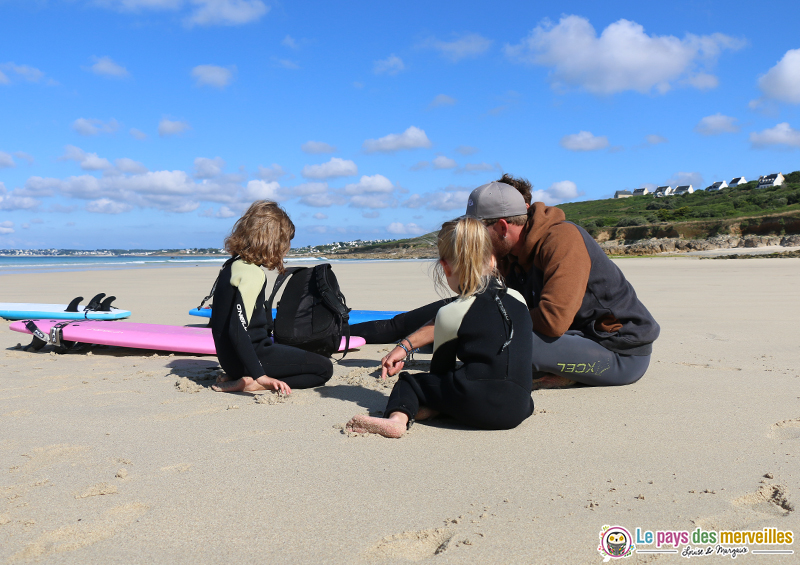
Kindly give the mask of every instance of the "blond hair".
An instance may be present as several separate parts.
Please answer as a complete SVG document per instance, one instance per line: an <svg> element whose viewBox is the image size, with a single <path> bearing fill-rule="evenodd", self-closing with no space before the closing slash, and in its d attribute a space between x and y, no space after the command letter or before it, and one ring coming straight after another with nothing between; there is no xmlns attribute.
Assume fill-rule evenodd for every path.
<svg viewBox="0 0 800 565"><path fill-rule="evenodd" d="M225 249L233 256L238 255L246 262L264 267L270 270L277 269L280 273L284 273L283 259L290 249L290 243L295 234L295 227L285 211L275 202L260 200L252 203L243 216L235 223L230 234L225 240Z"/></svg>
<svg viewBox="0 0 800 565"><path fill-rule="evenodd" d="M440 258L445 261L457 276L459 284L459 296L466 297L481 292L486 288L494 275L494 266L491 239L488 230L480 220L468 217L461 218L444 223L438 235L437 245ZM446 277L441 262L437 262L436 266L437 284L446 288Z"/></svg>

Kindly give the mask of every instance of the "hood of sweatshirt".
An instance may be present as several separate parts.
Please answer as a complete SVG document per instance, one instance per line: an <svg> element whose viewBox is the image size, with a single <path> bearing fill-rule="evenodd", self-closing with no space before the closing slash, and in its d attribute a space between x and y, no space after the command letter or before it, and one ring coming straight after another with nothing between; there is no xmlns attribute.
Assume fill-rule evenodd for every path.
<svg viewBox="0 0 800 565"><path fill-rule="evenodd" d="M552 226L566 220L565 213L559 208L548 206L541 202L535 202L528 208L528 218L520 236L523 241L516 260L526 272L533 266L535 257Z"/></svg>

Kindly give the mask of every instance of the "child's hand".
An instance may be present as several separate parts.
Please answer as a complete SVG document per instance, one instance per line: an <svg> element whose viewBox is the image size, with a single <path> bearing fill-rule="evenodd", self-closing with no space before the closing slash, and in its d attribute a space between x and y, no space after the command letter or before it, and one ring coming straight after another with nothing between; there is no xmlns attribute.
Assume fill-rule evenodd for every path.
<svg viewBox="0 0 800 565"><path fill-rule="evenodd" d="M288 384L283 381L272 378L265 375L257 379L257 382L261 385L267 390L273 390L287 395L292 393L291 389Z"/></svg>
<svg viewBox="0 0 800 565"><path fill-rule="evenodd" d="M387 376L393 376L403 369L406 353L401 347L395 347L390 353L381 360L382 370L381 379L385 380Z"/></svg>

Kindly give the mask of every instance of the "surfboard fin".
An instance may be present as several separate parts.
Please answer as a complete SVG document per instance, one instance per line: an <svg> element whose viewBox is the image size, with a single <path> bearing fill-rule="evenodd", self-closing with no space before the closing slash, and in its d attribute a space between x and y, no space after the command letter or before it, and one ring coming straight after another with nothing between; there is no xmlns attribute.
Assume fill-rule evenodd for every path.
<svg viewBox="0 0 800 565"><path fill-rule="evenodd" d="M101 312L107 312L111 311L111 309L116 307L111 306L111 303L117 298L114 296L109 296L102 301L99 306L97 310Z"/></svg>
<svg viewBox="0 0 800 565"><path fill-rule="evenodd" d="M84 297L81 296L74 298L69 304L65 310L65 312L78 312L77 308L83 299L83 298Z"/></svg>
<svg viewBox="0 0 800 565"><path fill-rule="evenodd" d="M84 309L84 310L89 311L96 311L100 305L103 298L106 296L105 293L100 293L92 298Z"/></svg>
<svg viewBox="0 0 800 565"><path fill-rule="evenodd" d="M24 348L27 351L38 351L48 343L48 336L41 331L32 320L25 322L25 327L32 333L33 337L32 342Z"/></svg>

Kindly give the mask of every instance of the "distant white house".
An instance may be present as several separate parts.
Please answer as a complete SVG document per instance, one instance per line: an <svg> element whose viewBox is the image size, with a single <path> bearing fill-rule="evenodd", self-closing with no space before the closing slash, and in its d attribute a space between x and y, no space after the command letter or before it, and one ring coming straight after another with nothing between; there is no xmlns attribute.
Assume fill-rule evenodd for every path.
<svg viewBox="0 0 800 565"><path fill-rule="evenodd" d="M733 187L741 185L746 183L747 182L745 178L743 177L737 177L732 179L732 180L729 184L730 187Z"/></svg>
<svg viewBox="0 0 800 565"><path fill-rule="evenodd" d="M673 194L673 188L670 186L661 186L656 189L654 193L654 197L658 198L671 195Z"/></svg>
<svg viewBox="0 0 800 565"><path fill-rule="evenodd" d="M692 185L682 185L675 188L674 195L693 194L694 190Z"/></svg>
<svg viewBox="0 0 800 565"><path fill-rule="evenodd" d="M643 196L649 194L650 194L650 192L646 187L642 187L642 188L635 189L633 192L633 196Z"/></svg>
<svg viewBox="0 0 800 565"><path fill-rule="evenodd" d="M719 181L715 182L705 190L709 191L718 191L729 186L726 181L722 180L724 181Z"/></svg>
<svg viewBox="0 0 800 565"><path fill-rule="evenodd" d="M762 188L774 186L779 186L783 184L784 180L784 176L780 173L777 173L759 177L757 188Z"/></svg>
<svg viewBox="0 0 800 565"><path fill-rule="evenodd" d="M616 199L623 198L627 198L633 196L633 194L628 190L619 190L615 192L614 197Z"/></svg>

